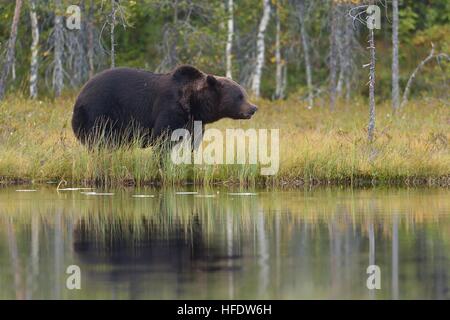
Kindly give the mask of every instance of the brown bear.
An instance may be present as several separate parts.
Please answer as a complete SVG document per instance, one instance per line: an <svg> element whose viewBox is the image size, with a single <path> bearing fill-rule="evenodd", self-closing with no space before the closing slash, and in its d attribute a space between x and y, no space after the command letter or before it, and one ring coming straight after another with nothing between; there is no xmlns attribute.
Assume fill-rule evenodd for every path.
<svg viewBox="0 0 450 320"><path fill-rule="evenodd" d="M73 130L76 136L82 143L90 146L100 140L110 143L128 144L134 141L137 136L142 147L146 147L153 144L156 140L165 134L170 134L174 129L185 128L191 131L193 121L202 121L202 125L214 122L225 117L236 119L250 119L257 110L256 106L248 102L245 90L238 84L231 79L207 74L192 66L183 65L166 74L158 74L131 68L115 68L101 72L88 81L82 89L75 103L72 121Z"/></svg>

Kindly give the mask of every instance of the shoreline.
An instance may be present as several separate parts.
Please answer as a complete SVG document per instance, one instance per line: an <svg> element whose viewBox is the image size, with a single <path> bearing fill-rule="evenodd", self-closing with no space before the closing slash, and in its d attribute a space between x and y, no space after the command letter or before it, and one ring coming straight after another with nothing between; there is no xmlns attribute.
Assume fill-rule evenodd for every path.
<svg viewBox="0 0 450 320"><path fill-rule="evenodd" d="M285 188L292 189L299 189L307 187L345 187L350 188L385 187L398 187L402 188L415 187L444 188L450 188L450 174L446 176L436 177L401 177L401 178L377 180L376 178L347 178L336 180L331 180L312 178L308 180L302 179L297 179L274 181L267 179L264 181L248 181L244 182L232 181L213 181L206 183L183 180L166 183L160 180L141 181L139 184L132 180L127 180L106 184L96 181L87 181L67 180L63 179L59 181L53 180L38 180L19 178L8 178L0 177L0 187L22 186L29 185L60 185L63 181L65 186L108 188L133 187L133 188L148 187L154 187L161 188L175 186L214 187L253 188L281 189Z"/></svg>

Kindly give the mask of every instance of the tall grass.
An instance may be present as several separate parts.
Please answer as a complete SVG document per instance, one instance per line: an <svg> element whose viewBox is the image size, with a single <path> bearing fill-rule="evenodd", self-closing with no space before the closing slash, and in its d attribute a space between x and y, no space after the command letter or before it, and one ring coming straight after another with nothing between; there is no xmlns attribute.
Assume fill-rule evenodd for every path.
<svg viewBox="0 0 450 320"><path fill-rule="evenodd" d="M326 107L318 106L310 110L302 103L294 99L283 101L255 101L261 108L251 121L222 120L208 126L223 130L227 128L249 128L280 129L280 169L276 176L261 176L257 165L173 165L168 156L161 167L158 148L141 149L139 140L131 146L124 146L113 149L94 148L90 151L79 143L74 136L70 125L74 96L69 95L56 100L29 100L19 96L10 96L0 103L0 179L1 183L18 182L43 182L67 180L74 184L112 186L116 185L173 184L193 183L207 185L217 184L248 185L266 184L273 185L334 184L438 184L449 185L450 175L450 154L449 150L450 128L449 107L437 99L423 99L409 102L400 114L392 115L389 103L378 105L375 141L369 146L366 139L367 107L364 101L355 101L350 105L340 104L335 112L330 112Z"/></svg>

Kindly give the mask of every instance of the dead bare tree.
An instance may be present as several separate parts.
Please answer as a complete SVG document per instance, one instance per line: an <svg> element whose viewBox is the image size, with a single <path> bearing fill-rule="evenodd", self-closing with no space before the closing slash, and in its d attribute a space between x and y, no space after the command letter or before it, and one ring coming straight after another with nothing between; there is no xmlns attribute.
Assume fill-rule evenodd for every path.
<svg viewBox="0 0 450 320"><path fill-rule="evenodd" d="M373 7L374 1L370 0L367 5L362 5L352 8L349 13L352 18L354 23L358 21L364 25L369 29L369 37L368 41L369 47L370 62L363 67L369 67L369 112L368 135L368 139L369 143L372 143L374 139L375 123L376 116L375 114L376 110L375 101L375 81L376 53L374 30L376 28L380 28L377 25L376 9L374 5ZM366 20L362 20L361 16L366 15Z"/></svg>
<svg viewBox="0 0 450 320"><path fill-rule="evenodd" d="M73 78L73 84L77 86L81 85L87 80L89 72L89 64L86 45L87 41L87 19L81 19L81 28L79 32L69 32L72 36L71 38L75 40L73 49L69 51L73 54L73 68L71 73ZM83 17L87 16L86 11L86 0L80 0L80 8L81 16Z"/></svg>
<svg viewBox="0 0 450 320"><path fill-rule="evenodd" d="M93 18L94 8L94 1L90 2L89 12L86 16L86 0L79 1L80 13L84 16L90 17L86 19L81 19L79 28L64 27L63 8L61 0L55 0L55 13L53 19L54 27L47 41L47 51L53 52L53 58L50 64L47 65L45 72L45 84L54 91L55 96L59 96L66 85L75 88L81 86L89 77L93 76L95 68L107 65L105 57L105 51L102 45L99 30L95 27ZM97 37L100 41L94 41ZM46 24L45 20L41 23Z"/></svg>
<svg viewBox="0 0 450 320"><path fill-rule="evenodd" d="M373 142L375 126L375 77L376 55L376 51L374 35L374 29L372 28L369 32L369 42L368 40L369 45L370 57L369 80L369 114L368 135L368 141Z"/></svg>
<svg viewBox="0 0 450 320"><path fill-rule="evenodd" d="M349 15L350 10L356 5L349 0L334 0L330 2L330 23L329 27L330 31L329 42L329 68L330 72L328 89L329 93L329 100L330 110L334 110L338 98L341 98L344 92L346 101L349 102L351 96L352 84L352 80L354 80L354 63L356 56L360 50L357 35L357 30L352 23L352 19Z"/></svg>
<svg viewBox="0 0 450 320"><path fill-rule="evenodd" d="M125 9L120 0L111 0L110 5L109 12L107 6L104 0L102 0L101 7L102 13L106 7L105 19L99 35L100 43L102 48L106 48L101 39L103 35L104 30L109 26L109 33L110 45L109 50L104 49L105 52L109 51L110 59L110 67L114 68L116 64L115 61L116 50L115 35L115 27L119 24L125 29L128 25Z"/></svg>
<svg viewBox="0 0 450 320"><path fill-rule="evenodd" d="M214 3L206 0L153 0L152 3L159 14L165 18L165 22L163 26L161 41L157 46L158 50L162 57L160 63L155 69L156 72L167 72L180 63L193 63L201 58L216 39L202 30L203 26L212 24L213 18ZM234 37L233 41L235 45Z"/></svg>
<svg viewBox="0 0 450 320"><path fill-rule="evenodd" d="M31 50L30 76L30 82L29 86L30 96L33 99L37 98L38 94L38 86L37 88L38 80L38 71L39 63L38 59L39 47L38 48L39 42L39 30L37 14L36 9L36 0L29 0L30 18L31 23L32 41L30 50Z"/></svg>
<svg viewBox="0 0 450 320"><path fill-rule="evenodd" d="M12 67L13 63L15 59L15 49L19 22L22 5L22 0L16 0L14 13L9 40L8 43L5 62L3 66L2 72L0 76L0 100L3 100L6 90L6 85L9 72Z"/></svg>
<svg viewBox="0 0 450 320"><path fill-rule="evenodd" d="M166 23L163 28L163 35L162 40L161 51L163 51L163 58L160 64L157 68L157 71L163 72L167 71L175 66L178 62L177 48L177 44L179 36L179 30L180 24L184 24L182 23L179 18L180 13L178 0L175 0L160 4L161 9L162 8L167 5L171 6L173 12L172 23ZM189 5L188 11L185 15L185 22L187 23L191 15L193 6Z"/></svg>
<svg viewBox="0 0 450 320"><path fill-rule="evenodd" d="M87 52L87 23L86 19L81 19L79 29L70 30L67 28L63 28L64 39L63 62L64 68L71 86L75 88L83 84L87 80L89 72L89 62ZM79 4L81 16L85 16L86 7L85 4L85 0L81 0Z"/></svg>
<svg viewBox="0 0 450 320"><path fill-rule="evenodd" d="M450 60L450 56L444 53L435 54L435 48L433 42L431 45L432 47L430 53L425 59L421 61L414 71L412 73L408 80L407 84L406 84L400 108L403 108L406 103L407 103L410 90L411 86L419 71L429 62L435 59L439 61L439 60L443 58L447 60Z"/></svg>

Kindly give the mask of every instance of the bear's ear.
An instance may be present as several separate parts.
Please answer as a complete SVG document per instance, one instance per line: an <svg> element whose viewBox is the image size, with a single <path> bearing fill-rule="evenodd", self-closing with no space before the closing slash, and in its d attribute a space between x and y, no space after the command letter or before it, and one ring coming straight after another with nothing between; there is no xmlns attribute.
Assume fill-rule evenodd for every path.
<svg viewBox="0 0 450 320"><path fill-rule="evenodd" d="M209 85L213 87L214 87L218 85L218 80L212 75L208 75L206 80L208 84Z"/></svg>
<svg viewBox="0 0 450 320"><path fill-rule="evenodd" d="M189 65L184 65L177 67L173 72L173 78L177 81L182 82L195 80L200 78L204 75L201 71L194 67Z"/></svg>

